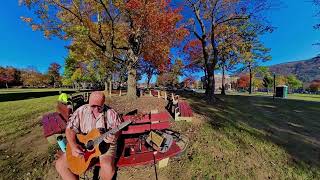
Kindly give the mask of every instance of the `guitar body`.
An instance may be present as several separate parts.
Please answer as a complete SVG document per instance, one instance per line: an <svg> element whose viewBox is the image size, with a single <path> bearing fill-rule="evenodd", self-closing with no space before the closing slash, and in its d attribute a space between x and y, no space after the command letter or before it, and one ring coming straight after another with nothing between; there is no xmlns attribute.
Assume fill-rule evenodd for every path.
<svg viewBox="0 0 320 180"><path fill-rule="evenodd" d="M98 129L94 129L87 134L88 135L84 135L78 134L76 135L78 143L84 150L83 156L79 157L76 157L72 155L71 147L70 144L67 144L66 151L66 156L69 167L69 168L73 174L79 175L85 172L92 164L93 159L95 159L99 157L102 153L99 148L100 142L102 146L103 144L103 139L109 134L113 134L119 131L130 124L130 123L134 121L135 120L130 120L122 123L118 126L101 135L100 131ZM103 152L108 149L110 144L105 143L106 145L101 148Z"/></svg>
<svg viewBox="0 0 320 180"><path fill-rule="evenodd" d="M99 145L93 146L93 149L89 150L85 149L84 155L81 157L76 157L72 155L70 144L67 144L66 151L66 156L69 167L69 168L73 174L79 175L83 173L90 167L92 159L98 157L102 154L101 153L99 149ZM97 138L101 135L99 130L98 129L94 129L86 135L76 134L78 135L76 135L80 145L83 144L88 144L88 142Z"/></svg>

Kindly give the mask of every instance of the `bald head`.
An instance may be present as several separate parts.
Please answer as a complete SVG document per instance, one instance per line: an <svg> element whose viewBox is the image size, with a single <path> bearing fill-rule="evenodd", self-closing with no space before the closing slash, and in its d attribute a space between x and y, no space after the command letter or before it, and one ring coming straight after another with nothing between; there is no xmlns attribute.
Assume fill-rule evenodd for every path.
<svg viewBox="0 0 320 180"><path fill-rule="evenodd" d="M89 105L92 106L97 105L95 106L100 106L104 105L105 101L105 96L103 92L101 91L95 91L91 93L89 100Z"/></svg>

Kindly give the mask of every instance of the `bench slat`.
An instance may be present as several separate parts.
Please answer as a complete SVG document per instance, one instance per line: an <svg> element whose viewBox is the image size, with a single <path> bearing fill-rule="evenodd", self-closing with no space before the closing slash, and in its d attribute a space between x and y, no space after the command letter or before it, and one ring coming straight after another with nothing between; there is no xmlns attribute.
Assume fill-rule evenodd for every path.
<svg viewBox="0 0 320 180"><path fill-rule="evenodd" d="M192 109L188 103L184 101L180 102L179 101L178 105L180 109L181 116L184 117L192 117L193 115Z"/></svg>

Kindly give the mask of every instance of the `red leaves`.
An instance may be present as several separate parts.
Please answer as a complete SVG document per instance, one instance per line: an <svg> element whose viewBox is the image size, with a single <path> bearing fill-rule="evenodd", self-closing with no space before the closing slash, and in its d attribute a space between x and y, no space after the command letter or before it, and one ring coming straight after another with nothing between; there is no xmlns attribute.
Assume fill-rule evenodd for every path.
<svg viewBox="0 0 320 180"><path fill-rule="evenodd" d="M203 57L202 45L200 40L196 39L189 41L188 44L185 45L182 51L188 55L188 62L189 60L187 67L189 69L197 68L197 67L201 66Z"/></svg>
<svg viewBox="0 0 320 180"><path fill-rule="evenodd" d="M237 80L237 84L239 88L248 88L249 87L250 79L249 75L241 75L239 79Z"/></svg>
<svg viewBox="0 0 320 180"><path fill-rule="evenodd" d="M15 75L17 71L15 68L7 67L9 68L4 68L0 67L0 83L10 83L14 81L15 79Z"/></svg>
<svg viewBox="0 0 320 180"><path fill-rule="evenodd" d="M140 34L143 38L143 44L141 48L142 50L142 56L144 60L151 62L159 69L164 69L169 64L170 52L170 48L179 44L184 38L188 32L185 28L177 27L178 23L182 18L181 9L174 9L169 6L170 1L166 0L150 0L146 1L142 0L130 0L125 4L126 9L129 13L133 26L131 30L128 28L128 34L133 33Z"/></svg>
<svg viewBox="0 0 320 180"><path fill-rule="evenodd" d="M313 91L320 91L320 80L313 80L310 85L309 88Z"/></svg>
<svg viewBox="0 0 320 180"><path fill-rule="evenodd" d="M126 8L131 10L138 9L142 8L142 4L143 5L141 1L142 0L129 0L126 4Z"/></svg>
<svg viewBox="0 0 320 180"><path fill-rule="evenodd" d="M183 80L184 86L185 87L191 87L196 81L195 77L191 76L190 76L188 77L187 77Z"/></svg>

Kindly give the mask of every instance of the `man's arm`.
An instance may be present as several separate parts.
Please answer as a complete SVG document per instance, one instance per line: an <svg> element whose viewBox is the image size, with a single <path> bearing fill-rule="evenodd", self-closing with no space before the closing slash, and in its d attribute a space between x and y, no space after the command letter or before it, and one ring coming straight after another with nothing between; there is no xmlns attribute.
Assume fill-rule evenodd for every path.
<svg viewBox="0 0 320 180"><path fill-rule="evenodd" d="M71 147L73 147L77 144L76 141L76 132L75 132L71 129L70 128L66 128L66 131L65 132L67 140Z"/></svg>
<svg viewBox="0 0 320 180"><path fill-rule="evenodd" d="M106 114L107 117L106 122L106 126L108 126L110 128L114 128L120 125L121 123L121 119L116 111L112 109L109 109ZM121 131L120 131L116 133L107 137L105 141L105 142L113 144L116 144L117 140L121 133Z"/></svg>
<svg viewBox="0 0 320 180"><path fill-rule="evenodd" d="M73 156L78 157L82 156L83 155L83 151L84 151L82 147L78 144L76 142L76 132L69 128L67 128L66 131L66 136L67 140L70 145L72 153Z"/></svg>
<svg viewBox="0 0 320 180"><path fill-rule="evenodd" d="M75 111L73 115L71 116L69 121L67 125L66 132L65 130L67 140L70 145L72 153L73 156L77 157L82 156L83 152L83 148L78 144L77 145L76 139L76 135L79 131L80 123L80 112L81 114L80 107L79 109Z"/></svg>

